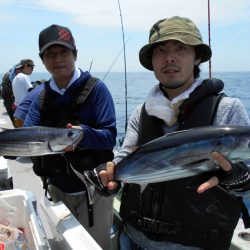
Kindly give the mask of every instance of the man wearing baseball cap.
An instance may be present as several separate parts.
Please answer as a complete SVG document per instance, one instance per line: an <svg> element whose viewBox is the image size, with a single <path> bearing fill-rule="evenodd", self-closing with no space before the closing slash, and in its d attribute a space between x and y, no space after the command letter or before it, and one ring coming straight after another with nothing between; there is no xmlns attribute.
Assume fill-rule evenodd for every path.
<svg viewBox="0 0 250 250"><path fill-rule="evenodd" d="M223 82L217 79L201 80L199 76L200 72L199 64L208 61L212 54L211 48L203 42L199 29L190 19L176 16L171 18L160 20L154 24L150 31L148 44L142 47L139 53L140 62L147 69L153 71L158 82L149 93L143 105L138 106L130 118L124 142L121 149L112 162L107 162L105 170L100 171L99 175L104 186L111 190L117 189L117 183L112 178L115 168L120 161L134 150L135 146L141 145L170 132L202 126L227 124L234 125L250 125L249 117L240 99L227 97L221 93ZM228 249L235 228L241 213L241 202L230 191L238 188L243 190L249 183L249 171L244 163L232 164L218 152L212 152L211 156L221 168L218 172L202 174L196 176L164 182L149 184L145 187L134 184L125 184L123 195L121 200L120 215L123 221L123 228L120 238L120 250L145 249L151 250L164 249ZM247 177L242 181L241 176Z"/></svg>
<svg viewBox="0 0 250 250"><path fill-rule="evenodd" d="M26 59L22 59L15 67L15 70L16 74L12 82L12 87L14 98L14 110L18 106L25 97L33 88L33 86L30 80L29 75L31 75L35 66L33 61L31 59L25 58ZM15 118L14 121L14 125L16 126L15 122Z"/></svg>
<svg viewBox="0 0 250 250"><path fill-rule="evenodd" d="M15 111L13 108L15 105L14 106L14 101L15 101L13 92L12 87L12 82L17 73L19 73L20 70L15 68L19 64L16 64L4 74L2 78L1 88L1 92L3 100L3 103L9 116L11 120L13 125L15 126L14 121L14 119L13 115Z"/></svg>
<svg viewBox="0 0 250 250"><path fill-rule="evenodd" d="M83 130L84 137L79 143L76 149L68 148L66 153L62 155L52 155L35 158L33 169L36 174L42 177L44 181L44 186L54 202L60 201L64 202L67 207L102 248L103 249L110 250L110 234L113 218L113 213L112 209L113 199L100 196L97 192L89 192L85 185L79 177L87 169L93 169L102 163L113 159L113 148L116 143L116 125L114 103L111 95L105 84L100 80L91 76L89 72L83 71L75 65L77 58L77 50L73 36L69 28L59 25L53 24L41 31L39 35L39 54L42 61L48 71L51 75L51 79L43 85L42 89L35 96L30 106L24 122L24 126L29 126L72 127L76 127Z"/></svg>

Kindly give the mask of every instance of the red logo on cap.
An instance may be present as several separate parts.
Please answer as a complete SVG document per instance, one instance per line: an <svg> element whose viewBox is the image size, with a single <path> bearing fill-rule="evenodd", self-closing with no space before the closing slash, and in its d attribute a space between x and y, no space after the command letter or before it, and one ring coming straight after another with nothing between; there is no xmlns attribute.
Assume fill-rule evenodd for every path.
<svg viewBox="0 0 250 250"><path fill-rule="evenodd" d="M60 37L59 38L60 40L64 40L67 41L71 39L71 35L69 31L64 29L61 29L58 34Z"/></svg>

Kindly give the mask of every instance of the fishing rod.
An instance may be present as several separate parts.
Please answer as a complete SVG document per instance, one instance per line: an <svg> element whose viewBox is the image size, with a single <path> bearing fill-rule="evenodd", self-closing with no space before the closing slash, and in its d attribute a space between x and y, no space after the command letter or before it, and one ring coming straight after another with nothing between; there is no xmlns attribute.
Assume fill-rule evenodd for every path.
<svg viewBox="0 0 250 250"><path fill-rule="evenodd" d="M90 73L92 66L93 62L93 58L92 60L89 68L89 73Z"/></svg>
<svg viewBox="0 0 250 250"><path fill-rule="evenodd" d="M103 78L102 80L103 82L111 70L113 66L119 57L122 51L123 51L123 47L122 47L117 55L111 65L106 73ZM127 40L125 44L127 44L128 40Z"/></svg>
<svg viewBox="0 0 250 250"><path fill-rule="evenodd" d="M126 62L126 53L124 33L123 22L122 14L120 5L120 1L118 0L118 4L120 16L121 26L122 30L123 46L124 65L124 69L125 85L125 133L127 129L127 122L128 118L127 111L127 79Z"/></svg>
<svg viewBox="0 0 250 250"><path fill-rule="evenodd" d="M211 49L211 45L210 32L210 0L208 0L208 34L209 46ZM212 77L211 72L211 57L209 60L209 78L210 78Z"/></svg>

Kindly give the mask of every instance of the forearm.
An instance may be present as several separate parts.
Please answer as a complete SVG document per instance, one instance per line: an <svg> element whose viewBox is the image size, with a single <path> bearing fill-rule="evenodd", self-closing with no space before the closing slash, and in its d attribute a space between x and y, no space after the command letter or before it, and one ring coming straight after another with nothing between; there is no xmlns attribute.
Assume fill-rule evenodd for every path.
<svg viewBox="0 0 250 250"><path fill-rule="evenodd" d="M79 144L80 147L84 147L95 149L101 149L105 150L109 149L113 149L116 143L116 134L117 134L115 126L110 126L105 128L97 129L91 127L86 125L81 125L82 130L83 128L84 134L83 139Z"/></svg>
<svg viewBox="0 0 250 250"><path fill-rule="evenodd" d="M139 105L134 111L129 120L128 126L127 129L122 146L119 150L115 157L113 161L116 163L120 162L120 161L134 151L137 146L138 148L138 130L140 114L141 109L142 105Z"/></svg>

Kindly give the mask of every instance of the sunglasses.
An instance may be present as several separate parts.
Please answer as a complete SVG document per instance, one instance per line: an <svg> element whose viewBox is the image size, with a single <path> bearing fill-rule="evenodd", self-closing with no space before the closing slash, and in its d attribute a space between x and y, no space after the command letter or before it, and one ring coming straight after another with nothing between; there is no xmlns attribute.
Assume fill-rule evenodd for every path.
<svg viewBox="0 0 250 250"><path fill-rule="evenodd" d="M27 66L32 68L33 70L34 66L34 65L27 64Z"/></svg>

